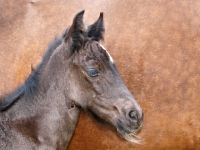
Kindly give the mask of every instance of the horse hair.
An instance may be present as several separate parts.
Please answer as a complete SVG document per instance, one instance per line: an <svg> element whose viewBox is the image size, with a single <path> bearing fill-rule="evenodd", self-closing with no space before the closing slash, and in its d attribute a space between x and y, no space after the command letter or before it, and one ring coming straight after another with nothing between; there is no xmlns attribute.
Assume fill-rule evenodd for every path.
<svg viewBox="0 0 200 150"><path fill-rule="evenodd" d="M46 52L43 57L43 59L42 61L36 69L32 71L32 72L26 80L24 84L23 84L17 88L12 92L10 94L6 94L6 95L0 98L0 111L4 111L5 110L9 107L21 97L24 95L25 96L29 97L35 94L36 91L37 93L37 88L36 88L39 82L39 78L40 74L48 62L51 56L57 47L61 44L64 37L67 34L68 30L67 28L60 37L55 37L54 40L50 43Z"/></svg>

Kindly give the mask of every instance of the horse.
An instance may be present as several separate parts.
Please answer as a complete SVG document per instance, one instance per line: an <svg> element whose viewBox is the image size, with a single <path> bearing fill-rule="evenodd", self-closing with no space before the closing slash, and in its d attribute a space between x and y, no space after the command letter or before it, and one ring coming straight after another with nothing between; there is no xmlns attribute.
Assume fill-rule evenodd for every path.
<svg viewBox="0 0 200 150"><path fill-rule="evenodd" d="M60 37L56 37L49 46L41 62L36 69L32 69L32 72L22 85L18 86L14 91L1 97L0 100L0 146L2 150L25 149L52 150L56 149L63 150L67 148L76 126L79 117L80 109L87 111L100 120L104 121L115 128L119 134L123 136L127 140L135 143L139 142L136 135L141 128L143 123L143 113L141 108L123 82L119 74L113 59L108 52L100 43L104 38L104 34L105 30L104 26L103 13L100 13L99 17L93 24L86 26L83 20L84 10L76 14L70 27L66 29Z"/></svg>

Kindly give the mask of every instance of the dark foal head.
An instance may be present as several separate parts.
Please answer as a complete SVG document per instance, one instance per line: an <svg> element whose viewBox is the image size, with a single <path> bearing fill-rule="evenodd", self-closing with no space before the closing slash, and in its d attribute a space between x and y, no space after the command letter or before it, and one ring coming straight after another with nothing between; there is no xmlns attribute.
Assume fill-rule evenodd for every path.
<svg viewBox="0 0 200 150"><path fill-rule="evenodd" d="M67 93L69 98L78 106L82 107L83 109L88 110L103 120L115 126L118 132L124 136L128 140L134 142L138 142L134 138L136 131L142 126L143 115L142 111L140 107L129 91L124 84L118 73L117 69L114 62L112 58L107 51L99 42L99 41L103 39L104 26L103 25L103 15L101 12L99 19L93 24L87 28L83 22L83 18L84 10L75 16L72 26L69 28L68 32L65 36L62 44L62 48L69 51L68 56L69 66L68 64L67 72L70 72L68 79L68 83L70 91L71 92Z"/></svg>

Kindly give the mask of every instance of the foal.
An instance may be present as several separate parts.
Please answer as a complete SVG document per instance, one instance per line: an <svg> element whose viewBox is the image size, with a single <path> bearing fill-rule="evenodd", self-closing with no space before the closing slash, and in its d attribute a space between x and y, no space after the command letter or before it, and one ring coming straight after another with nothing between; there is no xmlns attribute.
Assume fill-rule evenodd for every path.
<svg viewBox="0 0 200 150"><path fill-rule="evenodd" d="M83 10L76 15L70 28L66 30L64 34L59 38L55 39L44 56L40 65L33 71L24 84L20 86L10 94L1 98L0 103L0 149L5 150L12 150L17 149L28 150L32 149L43 150L53 150L57 149L62 150L66 149L72 136L76 126L79 114L81 108L92 113L108 123L114 126L121 135L126 139L130 141L137 142L133 137L142 124L143 116L142 110L122 81L119 75L114 62L112 58L104 47L99 43L103 38L104 27L103 22L103 13L101 13L99 19L93 24L87 27L83 22Z"/></svg>

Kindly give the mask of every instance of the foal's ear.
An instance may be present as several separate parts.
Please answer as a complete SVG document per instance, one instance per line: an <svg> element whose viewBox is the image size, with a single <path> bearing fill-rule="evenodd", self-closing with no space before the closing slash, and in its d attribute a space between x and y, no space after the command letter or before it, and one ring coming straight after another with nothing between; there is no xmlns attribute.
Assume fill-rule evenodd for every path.
<svg viewBox="0 0 200 150"><path fill-rule="evenodd" d="M84 42L84 38L85 30L86 30L85 25L83 21L83 15L85 11L84 10L80 12L74 17L73 22L67 33L64 38L64 39L67 43L68 40L71 40L69 41L73 43L70 43L70 47L71 53L72 54L77 50L79 50L82 46Z"/></svg>
<svg viewBox="0 0 200 150"><path fill-rule="evenodd" d="M87 34L87 36L92 38L97 41L104 40L104 36L103 35L105 31L103 17L103 12L101 12L99 17L98 20L88 27Z"/></svg>

